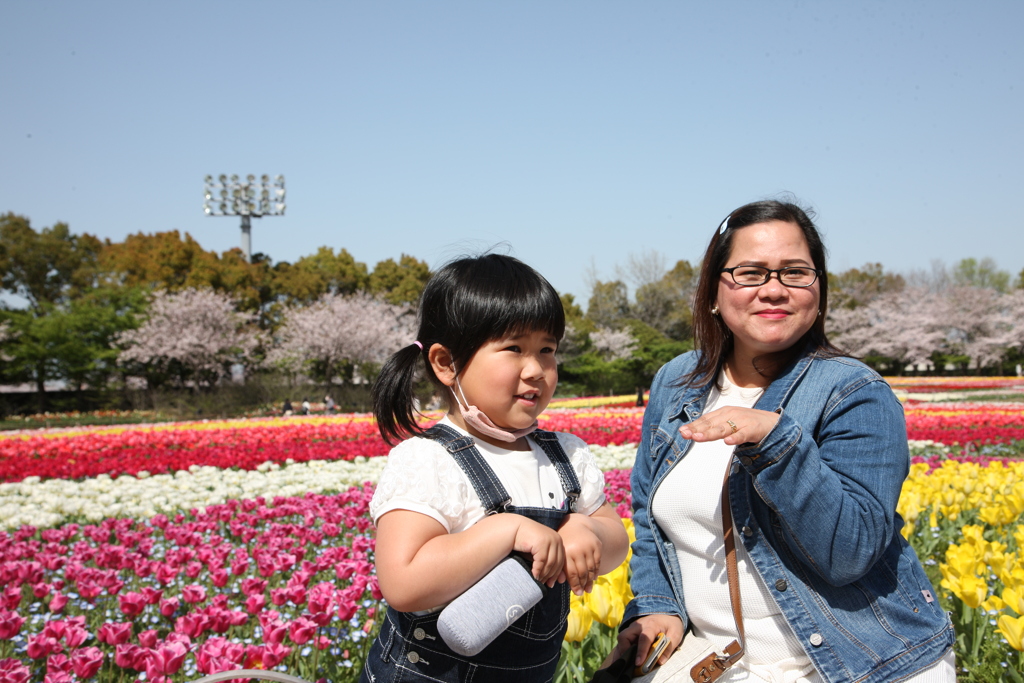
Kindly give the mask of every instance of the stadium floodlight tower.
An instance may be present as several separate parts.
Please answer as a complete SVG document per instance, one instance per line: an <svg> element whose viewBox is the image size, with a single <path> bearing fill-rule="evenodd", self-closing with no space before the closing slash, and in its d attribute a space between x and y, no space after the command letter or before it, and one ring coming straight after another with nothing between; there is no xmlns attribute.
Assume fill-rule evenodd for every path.
<svg viewBox="0 0 1024 683"><path fill-rule="evenodd" d="M253 174L248 174L243 182L237 174L229 175L221 174L215 179L210 175L205 175L204 212L211 216L241 216L241 248L247 261L251 261L251 218L256 217L284 215L286 206L285 201L285 181L283 175L276 175L272 182L269 175L264 174L257 180Z"/></svg>

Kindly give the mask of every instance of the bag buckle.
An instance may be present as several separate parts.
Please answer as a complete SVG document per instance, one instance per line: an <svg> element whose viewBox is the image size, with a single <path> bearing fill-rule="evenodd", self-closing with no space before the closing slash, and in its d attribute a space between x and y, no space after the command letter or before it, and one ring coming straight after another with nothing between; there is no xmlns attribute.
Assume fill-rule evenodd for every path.
<svg viewBox="0 0 1024 683"><path fill-rule="evenodd" d="M713 683L742 656L742 649L738 642L734 640L724 648L723 653L712 652L692 667L690 671L690 676L694 683Z"/></svg>

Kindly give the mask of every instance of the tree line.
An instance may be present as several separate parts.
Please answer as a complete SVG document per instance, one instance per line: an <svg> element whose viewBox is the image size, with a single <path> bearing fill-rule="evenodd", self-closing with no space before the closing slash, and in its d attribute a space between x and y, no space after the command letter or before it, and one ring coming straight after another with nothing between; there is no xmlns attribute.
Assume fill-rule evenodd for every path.
<svg viewBox="0 0 1024 683"><path fill-rule="evenodd" d="M322 248L291 263L256 254L248 262L237 248L219 254L205 250L187 233L175 231L130 235L121 243L73 233L64 222L36 231L27 219L8 212L0 222L0 385L31 383L42 402L48 383L58 383L70 390L99 392L114 401L126 391L175 390L201 392L229 384L273 376L292 387L316 386L328 392L339 386L366 386L388 354L411 341L416 331L414 305L431 273L427 263L408 255L379 262L371 269L344 249ZM1024 333L1024 271L1013 281L990 260L963 259L950 270L938 263L929 273L894 274L875 264L830 275L831 310L827 326L835 341L882 371L901 373L911 366L921 371L1004 372L1022 359ZM700 266L681 259L669 268L662 253L631 255L610 281L590 273L590 295L585 308L570 294L562 294L568 329L559 352L561 394L627 393L644 389L662 364L692 346L692 297Z"/></svg>

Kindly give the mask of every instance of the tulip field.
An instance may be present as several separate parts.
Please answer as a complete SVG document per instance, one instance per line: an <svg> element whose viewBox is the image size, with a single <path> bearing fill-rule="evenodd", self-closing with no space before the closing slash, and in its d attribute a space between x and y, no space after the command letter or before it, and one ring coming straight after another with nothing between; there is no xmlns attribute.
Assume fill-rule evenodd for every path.
<svg viewBox="0 0 1024 683"><path fill-rule="evenodd" d="M336 415L0 432L0 681L185 682L212 673L241 668L277 669L313 681L356 681L383 606L373 570L374 537L367 507L388 450L369 415ZM1024 680L1024 423L1024 403L908 403L906 413L914 463L900 502L904 535L918 552L957 628L960 681ZM543 415L541 428L576 433L589 443L606 475L606 491L631 533L629 473L644 411L626 399L564 403ZM557 681L584 681L614 643L614 631L630 598L627 566L599 579L592 594L574 599Z"/></svg>

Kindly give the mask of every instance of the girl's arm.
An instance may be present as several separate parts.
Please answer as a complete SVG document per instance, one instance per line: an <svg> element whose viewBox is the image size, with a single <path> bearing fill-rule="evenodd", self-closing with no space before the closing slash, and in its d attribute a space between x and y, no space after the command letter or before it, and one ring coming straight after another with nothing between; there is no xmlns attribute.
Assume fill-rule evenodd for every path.
<svg viewBox="0 0 1024 683"><path fill-rule="evenodd" d="M389 605L402 612L420 611L445 604L464 592L513 551L525 552L533 557L533 575L539 581L552 585L565 564L561 538L557 532L520 515L505 513L488 516L464 531L451 534L438 521L424 514L398 509L386 513L377 521L376 564L380 589Z"/></svg>
<svg viewBox="0 0 1024 683"><path fill-rule="evenodd" d="M599 509L589 516L576 513L570 514L559 530L565 552L565 575L573 592L579 595L590 591L597 576L608 573L620 565L625 558L628 550L629 540L621 519L607 501Z"/></svg>

